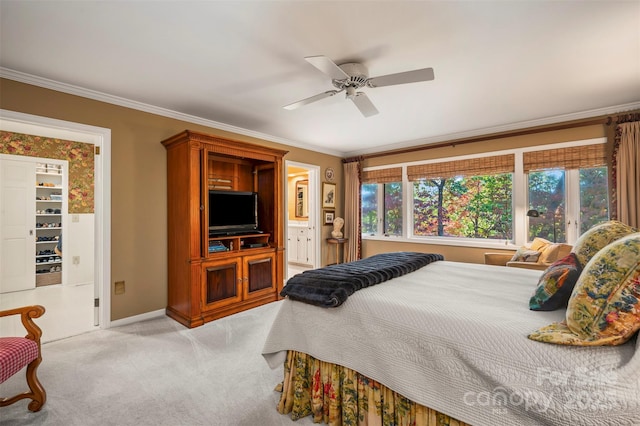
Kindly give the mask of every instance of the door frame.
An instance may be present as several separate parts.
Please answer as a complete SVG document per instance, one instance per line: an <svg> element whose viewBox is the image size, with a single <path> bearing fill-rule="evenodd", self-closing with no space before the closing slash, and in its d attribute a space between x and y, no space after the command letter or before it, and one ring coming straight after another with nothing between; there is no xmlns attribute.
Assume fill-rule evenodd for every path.
<svg viewBox="0 0 640 426"><path fill-rule="evenodd" d="M308 197L308 206L309 210L308 225L313 233L314 241L313 256L312 260L313 268L319 268L321 265L321 227L320 223L321 211L318 201L320 198L320 166L288 160L285 160L285 165L284 182L283 186L285 190L284 204L283 208L287 211L288 201L290 196L295 196L295 194L289 194L287 180L288 168L291 166L307 169L309 172ZM285 220L285 239L289 234L289 227L288 220ZM288 267L288 262L284 262Z"/></svg>
<svg viewBox="0 0 640 426"><path fill-rule="evenodd" d="M100 150L100 154L95 156L95 178L94 182L95 198L95 241L94 278L95 297L100 299L96 320L100 328L109 328L111 324L110 276L111 268L111 243L110 239L111 231L110 203L111 195L111 129L104 128L23 113L0 109L0 130L75 141L93 144Z"/></svg>

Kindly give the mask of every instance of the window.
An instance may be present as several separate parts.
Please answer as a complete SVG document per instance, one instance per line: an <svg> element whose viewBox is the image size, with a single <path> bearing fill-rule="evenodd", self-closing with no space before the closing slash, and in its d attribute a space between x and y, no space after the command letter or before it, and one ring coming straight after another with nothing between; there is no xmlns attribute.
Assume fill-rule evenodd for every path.
<svg viewBox="0 0 640 426"><path fill-rule="evenodd" d="M508 240L512 239L512 174L507 174L444 178L417 181L413 183L413 234L417 236L441 236Z"/></svg>
<svg viewBox="0 0 640 426"><path fill-rule="evenodd" d="M402 236L402 223L403 219L402 210L402 182L394 182L396 183L376 184L362 184L362 234L369 235ZM381 217L381 224L377 219Z"/></svg>
<svg viewBox="0 0 640 426"><path fill-rule="evenodd" d="M608 176L607 167L594 167L596 168L580 169L579 173L580 201L580 235L596 224L609 220Z"/></svg>
<svg viewBox="0 0 640 426"><path fill-rule="evenodd" d="M528 240L539 237L555 242L574 242L578 236L596 224L608 220L608 179L604 147L604 145L593 145L527 152L523 157L524 169L528 174L528 190L529 212Z"/></svg>
<svg viewBox="0 0 640 426"><path fill-rule="evenodd" d="M390 168L364 171L362 175L361 197L362 221L362 234L367 235L402 236L403 211L402 204L403 200L402 193L402 167Z"/></svg>
<svg viewBox="0 0 640 426"><path fill-rule="evenodd" d="M378 228L378 184L363 184L361 188L361 212L362 234L373 235L377 234Z"/></svg>
<svg viewBox="0 0 640 426"><path fill-rule="evenodd" d="M402 236L402 222L403 218L402 211L402 183L399 182L384 184L384 206L383 210L384 218L384 224L383 232L385 235Z"/></svg>
<svg viewBox="0 0 640 426"><path fill-rule="evenodd" d="M395 236L409 239L438 240L446 244L453 244L464 239L465 244L497 245L509 241L521 246L536 237L542 237L551 241L573 243L579 235L597 223L608 220L608 177L604 144L597 142L578 146L564 143L550 149L520 148L482 156L466 156L448 160L409 164L383 169L364 170L362 177L362 231L364 237ZM410 196L403 201L403 190Z"/></svg>
<svg viewBox="0 0 640 426"><path fill-rule="evenodd" d="M528 238L530 242L536 237L540 237L555 242L566 242L566 233L563 224L566 223L565 210L565 201L566 197L565 190L565 170L551 170L549 171L542 171L530 172L528 181L529 195L529 210L530 214Z"/></svg>
<svg viewBox="0 0 640 426"><path fill-rule="evenodd" d="M595 167L576 170L566 170L558 169L530 172L528 180L529 209L537 212L538 216L529 218L528 237L530 241L537 237L541 237L554 242L561 242L574 241L581 234L596 224L608 220L609 216L608 207L608 184L607 167ZM572 192L571 188L578 188Z"/></svg>
<svg viewBox="0 0 640 426"><path fill-rule="evenodd" d="M514 170L515 158L513 154L492 156L419 165L408 167L408 178L413 184L413 236L457 237L510 240L512 236L512 174Z"/></svg>

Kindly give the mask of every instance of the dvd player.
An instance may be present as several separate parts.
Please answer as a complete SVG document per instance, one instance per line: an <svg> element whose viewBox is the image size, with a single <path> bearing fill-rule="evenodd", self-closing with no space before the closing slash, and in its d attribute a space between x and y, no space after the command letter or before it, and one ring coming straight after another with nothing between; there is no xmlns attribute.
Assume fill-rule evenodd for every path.
<svg viewBox="0 0 640 426"><path fill-rule="evenodd" d="M242 230L238 231L228 231L210 232L208 237L236 236L250 235L257 234L263 234L264 232L265 231L257 230Z"/></svg>

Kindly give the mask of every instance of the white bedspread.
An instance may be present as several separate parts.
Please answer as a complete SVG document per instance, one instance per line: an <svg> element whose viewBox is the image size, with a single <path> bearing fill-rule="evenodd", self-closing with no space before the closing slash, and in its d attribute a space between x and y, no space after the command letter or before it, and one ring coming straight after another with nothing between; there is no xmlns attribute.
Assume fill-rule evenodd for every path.
<svg viewBox="0 0 640 426"><path fill-rule="evenodd" d="M528 301L542 272L523 269L440 261L405 276L356 292L340 307L327 309L289 300L284 301L264 345L263 354L272 369L281 366L289 349L304 352L318 359L348 367L376 380L412 400L474 425L640 425L640 345L635 339L617 347L569 347L535 342L526 337L531 331L555 321L564 320L565 311L537 312L528 310Z"/></svg>

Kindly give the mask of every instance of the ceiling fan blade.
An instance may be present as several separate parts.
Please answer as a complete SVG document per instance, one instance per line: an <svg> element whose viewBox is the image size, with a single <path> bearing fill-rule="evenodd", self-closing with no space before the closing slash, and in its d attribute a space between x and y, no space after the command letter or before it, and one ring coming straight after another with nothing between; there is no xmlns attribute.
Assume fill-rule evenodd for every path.
<svg viewBox="0 0 640 426"><path fill-rule="evenodd" d="M369 117L378 114L379 112L364 92L359 92L354 96L350 97L350 98L363 115L365 117Z"/></svg>
<svg viewBox="0 0 640 426"><path fill-rule="evenodd" d="M344 80L350 77L330 59L325 56L311 56L303 58L311 64L324 73L328 75L335 80Z"/></svg>
<svg viewBox="0 0 640 426"><path fill-rule="evenodd" d="M282 108L289 110L293 110L305 105L309 104L334 95L340 92L335 90L330 90L302 100L296 102L285 106Z"/></svg>
<svg viewBox="0 0 640 426"><path fill-rule="evenodd" d="M369 87L379 87L417 82L434 80L434 73L433 68L426 68L422 69L410 71L370 78L367 83Z"/></svg>

